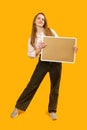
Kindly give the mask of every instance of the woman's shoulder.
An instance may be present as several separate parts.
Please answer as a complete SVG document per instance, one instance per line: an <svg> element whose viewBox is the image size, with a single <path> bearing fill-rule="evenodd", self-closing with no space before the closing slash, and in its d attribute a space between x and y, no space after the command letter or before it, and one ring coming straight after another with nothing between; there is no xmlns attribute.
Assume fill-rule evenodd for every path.
<svg viewBox="0 0 87 130"><path fill-rule="evenodd" d="M58 33L52 28L50 28L51 31L54 35L58 37Z"/></svg>

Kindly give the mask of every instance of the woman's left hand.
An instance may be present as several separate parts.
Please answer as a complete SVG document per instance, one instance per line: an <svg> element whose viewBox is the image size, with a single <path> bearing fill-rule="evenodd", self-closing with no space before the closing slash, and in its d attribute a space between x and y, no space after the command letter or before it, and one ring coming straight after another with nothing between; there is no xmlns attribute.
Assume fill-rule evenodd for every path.
<svg viewBox="0 0 87 130"><path fill-rule="evenodd" d="M73 48L75 53L77 53L78 49L75 45Z"/></svg>

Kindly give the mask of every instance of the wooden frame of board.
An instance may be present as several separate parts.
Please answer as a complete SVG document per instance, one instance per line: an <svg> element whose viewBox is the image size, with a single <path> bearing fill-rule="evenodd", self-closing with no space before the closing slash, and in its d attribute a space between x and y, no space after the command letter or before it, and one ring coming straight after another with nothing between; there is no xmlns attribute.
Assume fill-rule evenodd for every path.
<svg viewBox="0 0 87 130"><path fill-rule="evenodd" d="M74 50L74 46L76 46L76 42L77 40L76 38L66 37L59 37L49 36L45 36L44 38L44 42L48 45L43 49L42 48L41 55L41 61L57 62L59 62L74 63L75 61L75 56L76 58Z"/></svg>

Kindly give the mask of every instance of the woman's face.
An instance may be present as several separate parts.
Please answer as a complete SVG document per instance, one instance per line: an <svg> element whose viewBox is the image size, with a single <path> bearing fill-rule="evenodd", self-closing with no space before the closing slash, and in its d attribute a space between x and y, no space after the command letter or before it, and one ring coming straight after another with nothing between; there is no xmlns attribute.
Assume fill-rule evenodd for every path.
<svg viewBox="0 0 87 130"><path fill-rule="evenodd" d="M41 14L39 14L36 18L35 23L37 27L43 27L45 22L45 19L43 15Z"/></svg>

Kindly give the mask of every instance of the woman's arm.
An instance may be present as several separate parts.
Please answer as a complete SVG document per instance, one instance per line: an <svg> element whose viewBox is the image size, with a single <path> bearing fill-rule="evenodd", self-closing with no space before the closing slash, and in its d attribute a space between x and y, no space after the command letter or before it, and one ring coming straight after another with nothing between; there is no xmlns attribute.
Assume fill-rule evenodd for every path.
<svg viewBox="0 0 87 130"><path fill-rule="evenodd" d="M38 48L35 48L31 45L30 40L32 39L29 39L28 42L28 56L32 58L34 58L40 53L42 48L46 47L46 44L43 42L41 42Z"/></svg>
<svg viewBox="0 0 87 130"><path fill-rule="evenodd" d="M34 47L32 46L30 42L31 40L31 38L29 38L28 43L28 56L32 58L35 58L36 56Z"/></svg>

